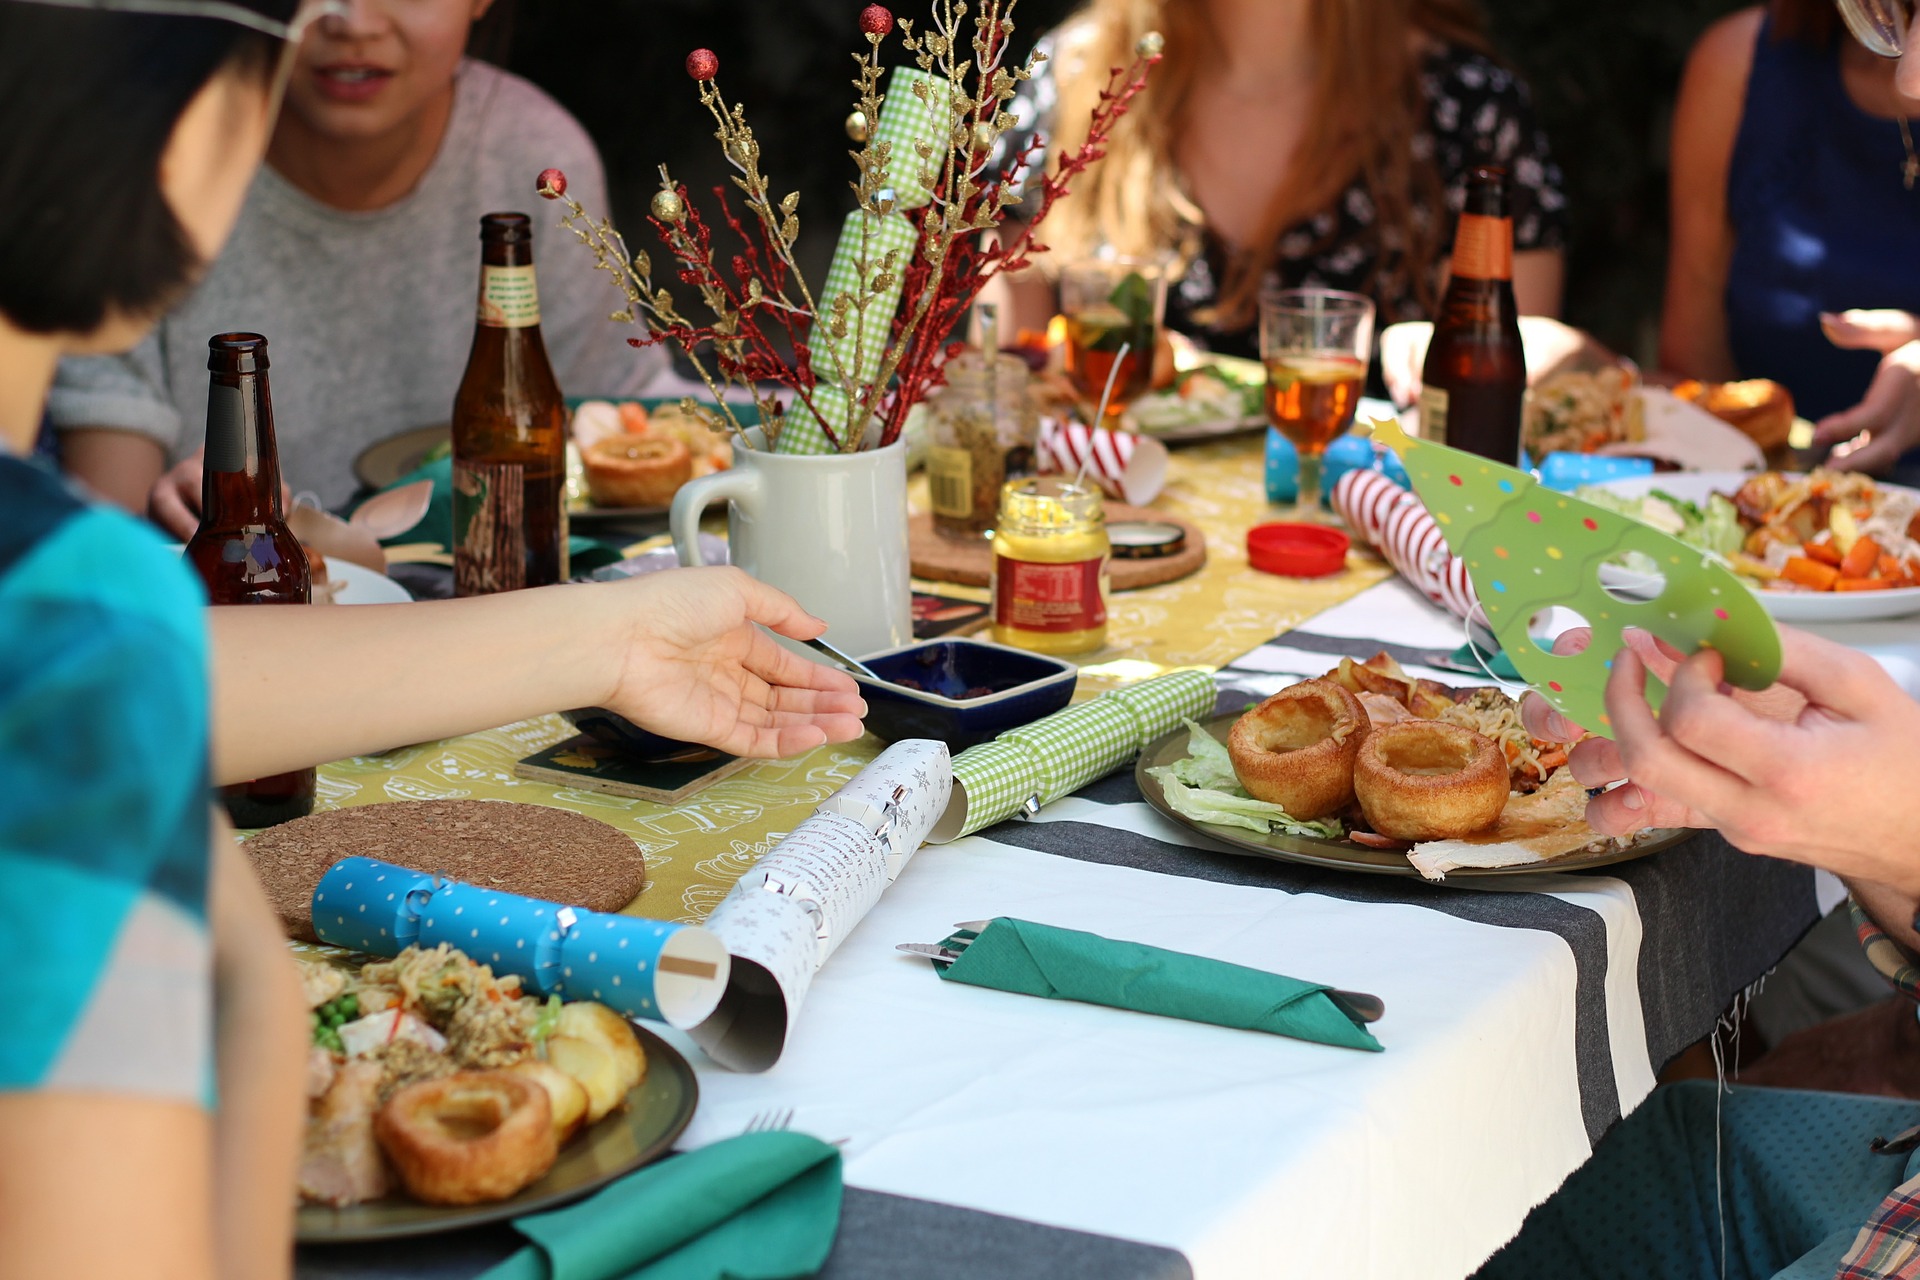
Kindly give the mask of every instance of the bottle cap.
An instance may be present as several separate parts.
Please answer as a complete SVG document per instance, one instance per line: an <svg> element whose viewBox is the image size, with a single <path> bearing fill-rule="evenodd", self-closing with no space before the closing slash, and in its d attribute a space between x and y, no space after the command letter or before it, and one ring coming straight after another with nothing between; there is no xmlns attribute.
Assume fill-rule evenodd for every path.
<svg viewBox="0 0 1920 1280"><path fill-rule="evenodd" d="M1310 578L1330 575L1343 569L1351 541L1347 534L1330 526L1290 522L1276 522L1256 526L1248 531L1247 542L1249 563L1257 570L1283 576Z"/></svg>

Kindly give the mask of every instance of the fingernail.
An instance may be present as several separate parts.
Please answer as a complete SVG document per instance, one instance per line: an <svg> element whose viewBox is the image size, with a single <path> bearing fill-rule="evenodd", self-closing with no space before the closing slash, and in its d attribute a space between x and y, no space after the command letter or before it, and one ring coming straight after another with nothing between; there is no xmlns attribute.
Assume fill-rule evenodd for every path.
<svg viewBox="0 0 1920 1280"><path fill-rule="evenodd" d="M1579 728L1558 711L1549 713L1546 719L1545 728L1552 739L1563 741L1570 741L1579 736Z"/></svg>
<svg viewBox="0 0 1920 1280"><path fill-rule="evenodd" d="M1638 811L1645 807L1645 792L1636 784L1628 783L1620 788L1622 806L1629 810Z"/></svg>

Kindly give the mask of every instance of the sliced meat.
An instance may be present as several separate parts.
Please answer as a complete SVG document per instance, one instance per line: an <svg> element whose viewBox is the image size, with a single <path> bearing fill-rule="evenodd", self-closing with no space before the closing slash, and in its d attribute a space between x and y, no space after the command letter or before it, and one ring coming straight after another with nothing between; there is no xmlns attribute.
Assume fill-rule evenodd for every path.
<svg viewBox="0 0 1920 1280"><path fill-rule="evenodd" d="M1415 718L1414 713L1390 695L1371 691L1363 691L1356 696L1367 713L1370 724L1375 725L1389 724Z"/></svg>
<svg viewBox="0 0 1920 1280"><path fill-rule="evenodd" d="M324 1096L332 1086L336 1073L336 1064L330 1051L320 1045L311 1045L306 1064L306 1095L309 1100L318 1099Z"/></svg>
<svg viewBox="0 0 1920 1280"><path fill-rule="evenodd" d="M383 1158L371 1129L384 1070L378 1062L351 1060L338 1069L332 1085L318 1103L308 1123L298 1178L299 1193L305 1198L338 1207L382 1197L390 1185Z"/></svg>

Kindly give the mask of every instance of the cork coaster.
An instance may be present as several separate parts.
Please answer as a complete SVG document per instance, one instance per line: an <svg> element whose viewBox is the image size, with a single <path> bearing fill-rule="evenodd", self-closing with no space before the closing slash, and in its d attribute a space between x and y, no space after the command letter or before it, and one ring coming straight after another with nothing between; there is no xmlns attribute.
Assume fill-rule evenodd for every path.
<svg viewBox="0 0 1920 1280"><path fill-rule="evenodd" d="M1126 591L1177 580L1198 571L1206 562L1205 535L1192 523L1155 509L1108 502L1104 510L1108 524L1134 521L1178 524L1185 532L1186 542L1176 554L1155 559L1112 559L1109 563L1111 590ZM912 516L909 526L909 548L912 574L919 579L983 587L990 583L992 570L991 544L985 539L963 541L951 539L935 531L929 512Z"/></svg>
<svg viewBox="0 0 1920 1280"><path fill-rule="evenodd" d="M343 856L360 855L418 871L442 873L450 879L597 911L618 912L635 899L646 884L644 854L633 840L606 823L564 810L522 803L473 799L382 803L318 813L260 832L243 845L288 935L315 942L310 910L312 894L325 871Z"/></svg>

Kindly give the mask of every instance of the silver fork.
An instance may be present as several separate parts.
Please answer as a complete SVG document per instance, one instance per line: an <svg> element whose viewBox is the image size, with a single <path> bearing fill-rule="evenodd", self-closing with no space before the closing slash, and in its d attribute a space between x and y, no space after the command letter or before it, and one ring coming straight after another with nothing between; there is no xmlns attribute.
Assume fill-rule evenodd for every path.
<svg viewBox="0 0 1920 1280"><path fill-rule="evenodd" d="M937 965L951 964L992 921L986 919L956 924L956 935L938 944L905 943L895 945L897 951L929 958ZM1364 993L1329 989L1326 994L1359 1022L1368 1023L1380 1020L1384 1015L1384 1003L1379 997Z"/></svg>
<svg viewBox="0 0 1920 1280"><path fill-rule="evenodd" d="M781 1109L777 1108L759 1113L752 1117L742 1131L742 1135L749 1134L784 1131L790 1128L795 1113L792 1108Z"/></svg>

